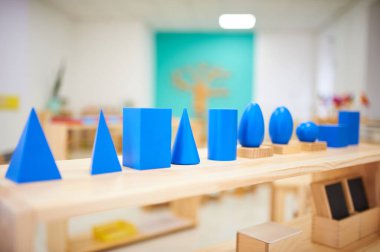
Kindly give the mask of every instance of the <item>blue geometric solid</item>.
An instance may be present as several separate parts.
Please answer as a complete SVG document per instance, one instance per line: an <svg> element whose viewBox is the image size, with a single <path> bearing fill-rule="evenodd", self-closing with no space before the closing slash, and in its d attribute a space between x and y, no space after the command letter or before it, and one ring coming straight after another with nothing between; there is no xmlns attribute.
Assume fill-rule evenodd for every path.
<svg viewBox="0 0 380 252"><path fill-rule="evenodd" d="M360 121L360 112L356 111L339 111L338 119L338 123L341 125L346 125L347 129L347 134L348 144L351 145L355 145L359 144Z"/></svg>
<svg viewBox="0 0 380 252"><path fill-rule="evenodd" d="M171 163L181 165L188 165L199 164L200 160L197 148L192 131L190 121L188 116L187 109L184 109L182 115L175 140L172 151L172 156Z"/></svg>
<svg viewBox="0 0 380 252"><path fill-rule="evenodd" d="M318 126L313 122L310 121L302 123L297 127L296 133L298 138L301 142L315 142L318 137Z"/></svg>
<svg viewBox="0 0 380 252"><path fill-rule="evenodd" d="M272 114L270 119L269 128L269 133L272 143L277 144L288 144L293 132L293 120L290 112L289 111L286 107L278 107Z"/></svg>
<svg viewBox="0 0 380 252"><path fill-rule="evenodd" d="M9 179L17 183L23 183L41 181L54 180L61 179L61 176L54 159L37 116L36 111L32 109L25 127L14 153L13 153L11 161L5 176Z"/></svg>
<svg viewBox="0 0 380 252"><path fill-rule="evenodd" d="M256 103L250 103L246 108L241 118L239 126L239 135L238 135L241 146L246 147L258 147L262 144L264 137L265 130L264 121L263 115L260 106Z"/></svg>
<svg viewBox="0 0 380 252"><path fill-rule="evenodd" d="M344 147L348 146L348 142L347 135L348 129L346 125L320 125L319 128L318 140L321 141L326 141L328 147L333 147L337 148Z"/></svg>
<svg viewBox="0 0 380 252"><path fill-rule="evenodd" d="M223 161L229 161L236 160L237 144L237 117L238 113L236 109L209 109L208 128L208 159L212 160Z"/></svg>
<svg viewBox="0 0 380 252"><path fill-rule="evenodd" d="M123 108L123 165L132 168L140 170L163 168L168 168L171 164L171 121L172 109L144 108Z"/></svg>
<svg viewBox="0 0 380 252"><path fill-rule="evenodd" d="M121 166L119 162L115 148L107 125L104 116L103 111L100 111L98 126L95 138L94 143L92 155L91 174L93 175L106 173L119 172L122 170Z"/></svg>

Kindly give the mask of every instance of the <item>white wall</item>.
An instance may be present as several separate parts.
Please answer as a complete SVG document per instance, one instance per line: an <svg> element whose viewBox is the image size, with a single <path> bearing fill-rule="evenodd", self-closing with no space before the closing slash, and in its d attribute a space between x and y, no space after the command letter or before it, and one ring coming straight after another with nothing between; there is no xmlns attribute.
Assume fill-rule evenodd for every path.
<svg viewBox="0 0 380 252"><path fill-rule="evenodd" d="M380 120L380 56L380 1L379 1L370 6L369 15L369 34L368 49L367 56L368 54L367 73L367 85L366 87L370 102L370 106L368 116L371 119L376 120Z"/></svg>
<svg viewBox="0 0 380 252"><path fill-rule="evenodd" d="M362 0L350 9L344 13L323 29L321 31L318 37L318 55L317 78L317 89L319 94L325 95L342 94L349 93L355 95L355 108L359 107L359 99L360 95L365 89L367 78L367 72L368 28L368 7L373 0Z"/></svg>
<svg viewBox="0 0 380 252"><path fill-rule="evenodd" d="M89 105L114 106L122 108L125 102L131 102L137 106L151 106L153 93L152 80L153 55L152 54L153 46L151 33L145 26L140 23L117 21L100 22L92 21L80 22L75 25L74 32L74 47L68 65L67 77L64 83L62 93L68 100L70 108L77 111L82 108Z"/></svg>
<svg viewBox="0 0 380 252"><path fill-rule="evenodd" d="M72 24L70 20L60 12L53 8L37 1L19 0L17 1L9 0L0 1L0 39L1 43L0 52L0 93L19 95L21 105L19 111L0 111L0 152L12 150L16 145L28 116L31 107L42 108L48 99L59 63L68 53L70 45L70 28Z"/></svg>
<svg viewBox="0 0 380 252"><path fill-rule="evenodd" d="M275 108L279 106L286 106L291 112L295 120L305 120L310 119L313 105L314 91L314 85L315 47L315 38L313 33L301 32L259 32L257 36L255 67L255 72L256 76L255 80L254 95L255 100L259 103L263 111L266 120L268 120Z"/></svg>

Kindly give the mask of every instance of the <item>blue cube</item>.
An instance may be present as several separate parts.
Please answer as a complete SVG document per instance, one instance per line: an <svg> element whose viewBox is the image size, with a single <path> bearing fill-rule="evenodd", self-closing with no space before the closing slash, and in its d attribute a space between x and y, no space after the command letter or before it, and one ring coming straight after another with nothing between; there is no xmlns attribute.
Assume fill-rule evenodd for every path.
<svg viewBox="0 0 380 252"><path fill-rule="evenodd" d="M212 160L223 161L231 161L236 159L237 145L237 124L238 126L237 117L238 113L236 109L209 109L208 136L208 159Z"/></svg>
<svg viewBox="0 0 380 252"><path fill-rule="evenodd" d="M340 125L345 125L347 128L347 136L348 144L351 145L357 145L359 142L360 121L360 112L356 111L339 111L338 120Z"/></svg>
<svg viewBox="0 0 380 252"><path fill-rule="evenodd" d="M142 108L123 108L123 165L132 168L140 170L163 168L168 168L171 164L171 125L172 109Z"/></svg>
<svg viewBox="0 0 380 252"><path fill-rule="evenodd" d="M333 147L337 148L344 147L348 146L347 131L347 127L344 125L320 125L319 128L318 137L319 141L323 141L327 142L327 146L329 147Z"/></svg>

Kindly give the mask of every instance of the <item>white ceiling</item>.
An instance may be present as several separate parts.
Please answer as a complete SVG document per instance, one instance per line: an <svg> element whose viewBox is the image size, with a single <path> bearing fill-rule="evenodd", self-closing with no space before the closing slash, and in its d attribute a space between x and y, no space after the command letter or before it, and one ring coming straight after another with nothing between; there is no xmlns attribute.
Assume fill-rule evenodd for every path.
<svg viewBox="0 0 380 252"><path fill-rule="evenodd" d="M304 30L317 29L325 25L355 4L358 0L43 0L49 2L73 18L79 20L107 20L122 19L141 20L151 26L158 29L177 29L210 30L219 29L218 24L218 18L220 14L227 13L251 13L255 15L257 19L256 29L271 29Z"/></svg>

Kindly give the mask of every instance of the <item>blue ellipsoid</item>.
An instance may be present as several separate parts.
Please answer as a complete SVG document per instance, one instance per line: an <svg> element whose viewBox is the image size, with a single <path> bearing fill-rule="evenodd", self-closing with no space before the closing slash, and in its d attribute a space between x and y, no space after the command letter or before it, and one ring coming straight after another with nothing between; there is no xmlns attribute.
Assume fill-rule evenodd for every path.
<svg viewBox="0 0 380 252"><path fill-rule="evenodd" d="M34 109L32 109L25 127L14 153L13 153L11 161L5 176L9 179L17 183L21 183L41 181L61 179L61 176L44 134L36 113Z"/></svg>
<svg viewBox="0 0 380 252"><path fill-rule="evenodd" d="M239 135L238 135L241 146L246 147L258 147L263 143L265 129L264 124L264 120L262 112L260 106L256 103L250 103L246 108L244 112L240 121L239 128Z"/></svg>
<svg viewBox="0 0 380 252"><path fill-rule="evenodd" d="M315 142L318 136L318 126L313 122L310 121L302 123L297 127L296 133L299 140L303 142Z"/></svg>
<svg viewBox="0 0 380 252"><path fill-rule="evenodd" d="M270 119L269 126L269 132L272 143L277 144L288 144L293 132L293 120L290 112L289 111L286 107L278 107L272 114Z"/></svg>
<svg viewBox="0 0 380 252"><path fill-rule="evenodd" d="M171 162L172 164L185 165L199 164L200 160L196 145L192 131L190 122L187 111L188 110L184 109L179 125L172 152L172 157Z"/></svg>
<svg viewBox="0 0 380 252"><path fill-rule="evenodd" d="M91 175L99 174L115 172L119 172L122 170L117 155L110 133L108 128L102 110L100 113L98 125L93 148L91 170Z"/></svg>

